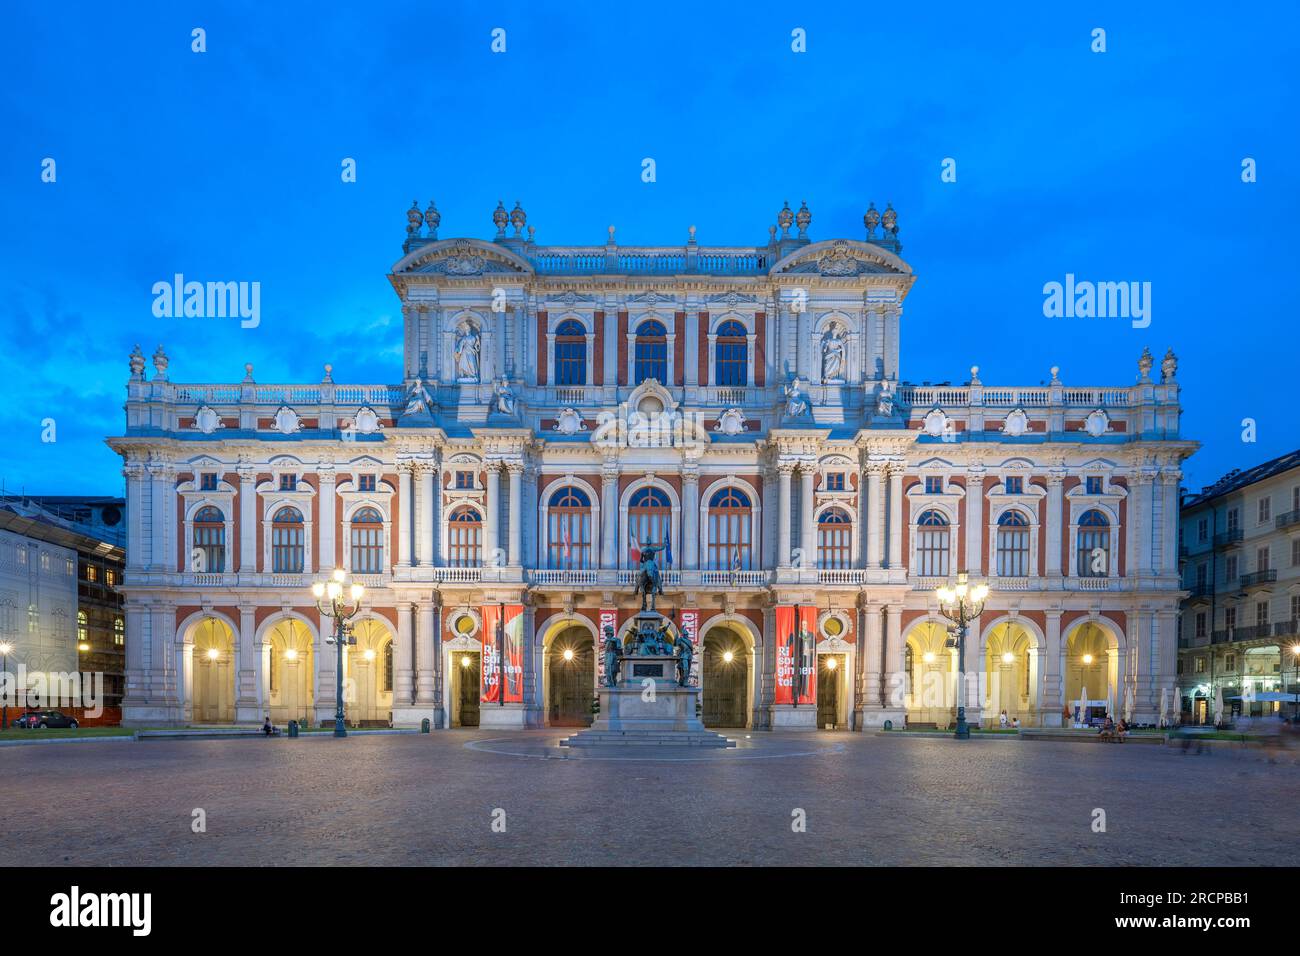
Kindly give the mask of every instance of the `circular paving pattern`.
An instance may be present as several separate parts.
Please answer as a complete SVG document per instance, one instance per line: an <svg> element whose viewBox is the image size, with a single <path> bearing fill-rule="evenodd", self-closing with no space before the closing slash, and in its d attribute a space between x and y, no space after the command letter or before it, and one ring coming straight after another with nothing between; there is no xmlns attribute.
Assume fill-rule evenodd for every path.
<svg viewBox="0 0 1300 956"><path fill-rule="evenodd" d="M844 743L830 742L814 734L792 738L775 738L768 734L753 734L746 732L725 735L736 742L735 748L714 748L662 745L612 745L596 747L561 747L558 742L578 732L580 728L567 732L514 733L508 736L472 740L463 744L465 749L501 755L542 759L659 762L708 762L821 756L844 753Z"/></svg>

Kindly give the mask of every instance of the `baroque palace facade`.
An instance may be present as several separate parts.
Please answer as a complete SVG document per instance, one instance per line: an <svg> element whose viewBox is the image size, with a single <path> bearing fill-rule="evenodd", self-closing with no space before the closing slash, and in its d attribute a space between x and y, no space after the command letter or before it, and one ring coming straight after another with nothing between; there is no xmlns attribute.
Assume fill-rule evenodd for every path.
<svg viewBox="0 0 1300 956"><path fill-rule="evenodd" d="M1140 357L1135 384L1076 388L1058 377L1034 387L984 385L911 384L899 377L904 303L916 276L900 255L896 213L868 209L864 240L811 241L807 207L781 209L766 246L732 247L680 246L606 245L538 247L521 208L494 210L495 240L437 239L438 211L410 209L404 253L388 275L404 313L405 363L399 384L353 385L334 383L275 385L255 382L174 384L161 345L148 378L140 349L132 353L125 434L108 442L125 460L128 508L126 723L328 721L334 710L335 652L309 586L337 566L368 587L344 661L349 720L399 725L533 727L589 722L604 626L626 630L638 606L630 594L640 545L666 545L660 609L694 642L706 725L756 728L949 724L961 693L972 719L1052 726L1080 699L1151 722L1177 681L1179 465L1197 446L1182 438L1175 356ZM962 570L992 586L990 600L968 636L964 682L933 592Z"/></svg>

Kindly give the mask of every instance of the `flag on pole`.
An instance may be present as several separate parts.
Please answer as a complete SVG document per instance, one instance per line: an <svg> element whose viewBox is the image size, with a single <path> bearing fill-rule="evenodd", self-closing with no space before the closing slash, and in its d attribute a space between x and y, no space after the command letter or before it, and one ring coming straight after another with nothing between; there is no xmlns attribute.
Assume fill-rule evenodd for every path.
<svg viewBox="0 0 1300 956"><path fill-rule="evenodd" d="M665 537L664 552L666 565L670 567L673 563L671 536L671 531L670 527L666 527L665 532Z"/></svg>
<svg viewBox="0 0 1300 956"><path fill-rule="evenodd" d="M738 572L741 568L741 560L738 547L733 545L733 553L732 568L733 572Z"/></svg>
<svg viewBox="0 0 1300 956"><path fill-rule="evenodd" d="M632 563L639 563L640 559L640 545L635 533L636 532L629 530L629 550Z"/></svg>

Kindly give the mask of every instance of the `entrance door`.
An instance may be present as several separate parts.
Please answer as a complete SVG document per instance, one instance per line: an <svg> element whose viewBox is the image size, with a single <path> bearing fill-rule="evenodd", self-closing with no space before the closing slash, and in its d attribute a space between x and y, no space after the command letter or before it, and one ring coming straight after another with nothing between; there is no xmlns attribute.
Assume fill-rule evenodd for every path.
<svg viewBox="0 0 1300 956"><path fill-rule="evenodd" d="M460 652L455 655L454 659L459 681L458 700L459 725L463 727L479 727L480 701L480 655L476 652Z"/></svg>
<svg viewBox="0 0 1300 956"><path fill-rule="evenodd" d="M585 630L579 633L558 636L548 650L549 695L548 706L549 723L554 726L586 727L592 723L593 716L591 711L594 692L594 654L590 637Z"/></svg>
<svg viewBox="0 0 1300 956"><path fill-rule="evenodd" d="M817 699L817 725L820 730L828 726L837 727L839 720L839 689L842 679L842 670L844 666L844 655L837 654L819 655Z"/></svg>
<svg viewBox="0 0 1300 956"><path fill-rule="evenodd" d="M701 677L703 704L702 720L706 727L743 728L747 725L747 659L742 642L726 631L715 629L705 636L702 654Z"/></svg>

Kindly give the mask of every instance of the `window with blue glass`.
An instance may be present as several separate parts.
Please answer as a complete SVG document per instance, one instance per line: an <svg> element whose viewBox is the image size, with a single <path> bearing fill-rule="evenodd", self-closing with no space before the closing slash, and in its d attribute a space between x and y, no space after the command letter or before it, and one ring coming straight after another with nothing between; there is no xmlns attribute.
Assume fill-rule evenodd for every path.
<svg viewBox="0 0 1300 956"><path fill-rule="evenodd" d="M933 577L946 577L949 573L950 539L949 519L939 511L931 509L922 513L917 520L917 575Z"/></svg>
<svg viewBox="0 0 1300 956"><path fill-rule="evenodd" d="M368 491L372 492L376 490L376 476L372 474L364 474L359 476L358 489L363 492Z"/></svg>
<svg viewBox="0 0 1300 956"><path fill-rule="evenodd" d="M1087 494L1095 495L1099 495L1103 492L1101 476L1087 476L1085 479L1085 490Z"/></svg>
<svg viewBox="0 0 1300 956"><path fill-rule="evenodd" d="M751 570L751 543L752 509L749 497L742 490L732 487L727 487L715 493L710 499L708 514L706 568L713 570Z"/></svg>
<svg viewBox="0 0 1300 956"><path fill-rule="evenodd" d="M828 473L826 477L826 491L845 491L845 477L843 473L834 472L836 473Z"/></svg>
<svg viewBox="0 0 1300 956"><path fill-rule="evenodd" d="M1103 513L1094 509L1086 512L1080 517L1078 525L1077 558L1077 574L1081 577L1105 577L1109 576L1110 560L1110 532L1109 521Z"/></svg>
<svg viewBox="0 0 1300 956"><path fill-rule="evenodd" d="M1010 494L1023 494L1023 478L1019 476L1007 476L1004 483L1005 493Z"/></svg>
<svg viewBox="0 0 1300 956"><path fill-rule="evenodd" d="M925 479L925 492L928 494L937 494L942 492L942 478L938 476L927 476Z"/></svg>
<svg viewBox="0 0 1300 956"><path fill-rule="evenodd" d="M1024 513L1018 510L1009 510L1002 513L997 520L996 555L998 575L1006 577L1028 577L1030 546L1029 538L1030 522Z"/></svg>
<svg viewBox="0 0 1300 956"><path fill-rule="evenodd" d="M559 324L555 330L554 351L555 356L556 384L562 386L578 386L586 384L587 349L586 328L575 319L566 319Z"/></svg>
<svg viewBox="0 0 1300 956"><path fill-rule="evenodd" d="M740 322L729 320L722 323L717 330L715 340L715 383L720 386L747 386L748 348L747 330Z"/></svg>
<svg viewBox="0 0 1300 956"><path fill-rule="evenodd" d="M633 385L638 385L649 379L654 379L663 384L667 385L667 347L666 330L663 324L656 320L646 320L638 327L635 340Z"/></svg>

